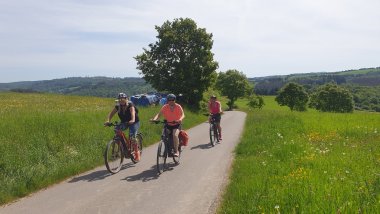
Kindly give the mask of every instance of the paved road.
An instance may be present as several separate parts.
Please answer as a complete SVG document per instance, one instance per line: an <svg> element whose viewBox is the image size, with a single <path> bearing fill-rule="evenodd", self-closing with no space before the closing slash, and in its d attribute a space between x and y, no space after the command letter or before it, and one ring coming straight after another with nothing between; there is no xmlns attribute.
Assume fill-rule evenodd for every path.
<svg viewBox="0 0 380 214"><path fill-rule="evenodd" d="M144 149L142 159L136 166L129 159L118 174L110 175L103 166L68 179L47 189L40 191L13 203L0 207L0 213L53 214L51 213L79 214L110 213L114 214L123 213L145 214L162 213L188 213L195 214L214 213L218 204L221 191L226 183L233 156L233 149L238 142L244 125L246 113L235 112L225 112L222 118L223 141L214 147L210 147L208 136L208 122L187 130L190 137L189 145L182 154L180 165L171 164L169 170L158 176L156 172L156 158L157 144Z"/></svg>

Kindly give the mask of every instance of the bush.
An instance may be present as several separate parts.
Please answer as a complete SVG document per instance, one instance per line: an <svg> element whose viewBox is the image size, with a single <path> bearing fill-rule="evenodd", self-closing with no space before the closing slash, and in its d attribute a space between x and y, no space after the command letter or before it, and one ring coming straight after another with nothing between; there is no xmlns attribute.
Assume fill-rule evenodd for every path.
<svg viewBox="0 0 380 214"><path fill-rule="evenodd" d="M258 96L254 94L250 96L249 96L248 100L250 101L247 103L248 106L252 108L256 108L260 109L265 105L264 100L262 96Z"/></svg>

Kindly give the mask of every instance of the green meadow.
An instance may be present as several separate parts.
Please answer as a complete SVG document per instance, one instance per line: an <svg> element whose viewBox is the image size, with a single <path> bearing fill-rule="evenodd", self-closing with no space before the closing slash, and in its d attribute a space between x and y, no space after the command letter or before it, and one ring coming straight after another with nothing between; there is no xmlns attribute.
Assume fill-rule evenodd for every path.
<svg viewBox="0 0 380 214"><path fill-rule="evenodd" d="M265 107L260 110L251 110L246 106L247 100L238 100L237 105L240 110L247 112L247 118L241 142L235 150L235 157L229 183L224 193L218 213L379 213L380 206L380 114L375 113L357 112L350 114L322 113L312 110L305 112L292 112L286 107L279 107L272 97L265 97ZM63 180L71 176L102 165L105 145L113 136L112 128L103 127L103 122L114 104L114 100L102 98L37 94L0 93L0 204L6 203ZM140 132L144 134L144 147L159 141L161 126L151 124L147 121L160 109L156 107L139 107L141 126ZM205 116L185 108L186 117L184 123L186 129L205 121Z"/></svg>
<svg viewBox="0 0 380 214"><path fill-rule="evenodd" d="M222 203L217 213L380 213L380 114L375 113L357 112L349 114L323 113L310 109L306 112L292 112L286 107L279 107L272 97L265 97L266 104L262 110L249 110L243 100L237 103L240 109L248 112L244 133L239 144L235 150L235 159L230 177L230 182L224 194Z"/></svg>
<svg viewBox="0 0 380 214"><path fill-rule="evenodd" d="M103 123L115 104L113 99L45 94L0 93L0 201L1 205L63 180L71 176L88 170L103 164L103 153L106 145L113 137L113 128L103 127ZM160 106L154 107L139 107L139 112L141 127L140 131L144 137L144 147L160 140L161 126L147 122L159 111ZM184 129L188 128L205 121L207 117L192 112L185 108ZM112 121L119 119L116 114Z"/></svg>

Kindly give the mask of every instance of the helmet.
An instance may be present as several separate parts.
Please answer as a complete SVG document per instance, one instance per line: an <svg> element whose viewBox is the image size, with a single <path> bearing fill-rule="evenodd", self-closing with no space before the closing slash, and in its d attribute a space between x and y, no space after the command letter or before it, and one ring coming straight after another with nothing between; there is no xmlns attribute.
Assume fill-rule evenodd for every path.
<svg viewBox="0 0 380 214"><path fill-rule="evenodd" d="M118 95L118 99L124 98L128 98L128 96L124 93L119 93Z"/></svg>
<svg viewBox="0 0 380 214"><path fill-rule="evenodd" d="M215 95L211 95L210 99L211 98L217 99L216 98L216 96Z"/></svg>
<svg viewBox="0 0 380 214"><path fill-rule="evenodd" d="M167 96L167 100L175 100L176 98L177 97L173 94L168 94Z"/></svg>

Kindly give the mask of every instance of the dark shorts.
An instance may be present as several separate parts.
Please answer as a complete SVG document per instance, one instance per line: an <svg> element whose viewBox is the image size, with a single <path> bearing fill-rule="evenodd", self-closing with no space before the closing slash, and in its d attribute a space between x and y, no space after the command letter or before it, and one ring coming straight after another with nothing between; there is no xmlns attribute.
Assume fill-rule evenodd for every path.
<svg viewBox="0 0 380 214"><path fill-rule="evenodd" d="M167 128L172 131L174 129L179 129L181 125L182 124L178 124L173 126L167 125L166 126Z"/></svg>
<svg viewBox="0 0 380 214"><path fill-rule="evenodd" d="M215 121L216 123L220 123L221 119L221 114L214 114L211 116Z"/></svg>

